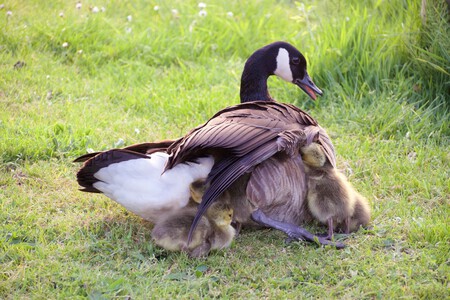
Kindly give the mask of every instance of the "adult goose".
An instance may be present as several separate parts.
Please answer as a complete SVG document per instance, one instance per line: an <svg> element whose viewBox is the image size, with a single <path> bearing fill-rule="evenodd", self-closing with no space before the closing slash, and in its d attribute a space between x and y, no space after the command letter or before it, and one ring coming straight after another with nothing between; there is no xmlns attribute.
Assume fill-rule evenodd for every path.
<svg viewBox="0 0 450 300"><path fill-rule="evenodd" d="M250 217L258 223L283 230L292 237L312 240L316 238L295 225L309 218L305 204L306 182L303 164L297 150L319 133L319 141L328 152L330 162L335 160L334 149L326 133L311 116L291 105L273 102L267 90L267 78L274 75L299 86L313 99L322 93L311 80L307 72L305 57L289 43L276 42L258 50L247 60L241 80L241 105L228 108L218 113L209 121L179 140L134 145L123 149L117 149L82 156L74 161L86 161L76 177L85 192L99 192L104 194L145 219L155 222L164 215L186 205L189 199L189 186L193 181L208 177L211 185L206 192L196 219L198 221L205 210L222 192L229 188L235 203L235 219L241 223L252 223ZM231 126L221 129L216 126L219 120ZM286 186L285 193L279 193L280 184ZM242 163L246 165L236 170L236 166ZM224 139L225 134L236 139ZM324 245L330 241L319 240ZM170 145L168 153L164 150ZM258 102L248 101L263 100Z"/></svg>

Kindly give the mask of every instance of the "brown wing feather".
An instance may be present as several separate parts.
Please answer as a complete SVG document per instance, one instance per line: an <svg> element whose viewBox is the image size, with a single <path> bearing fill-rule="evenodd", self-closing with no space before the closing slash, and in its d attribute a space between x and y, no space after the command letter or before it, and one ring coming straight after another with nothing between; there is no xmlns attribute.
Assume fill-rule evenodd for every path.
<svg viewBox="0 0 450 300"><path fill-rule="evenodd" d="M146 154L151 154L157 152L166 151L168 147L172 144L178 140L165 140L157 142L149 143L151 142L131 145L123 148L121 149L132 151L137 153ZM93 157L94 157L99 154L106 152L111 150L106 150L108 151L98 152L88 153L81 156L75 159L73 162L84 162Z"/></svg>
<svg viewBox="0 0 450 300"><path fill-rule="evenodd" d="M316 126L317 122L305 112L292 105L273 102L255 101L232 106L220 111L207 122L195 128L183 138L174 143L169 147L168 152L172 154L168 162L167 169L171 168L177 164L188 160L191 156L208 149L215 149L220 148L232 150L233 155L242 156L265 143L269 140L276 138L280 132L295 130L303 131L304 127L309 125Z"/></svg>

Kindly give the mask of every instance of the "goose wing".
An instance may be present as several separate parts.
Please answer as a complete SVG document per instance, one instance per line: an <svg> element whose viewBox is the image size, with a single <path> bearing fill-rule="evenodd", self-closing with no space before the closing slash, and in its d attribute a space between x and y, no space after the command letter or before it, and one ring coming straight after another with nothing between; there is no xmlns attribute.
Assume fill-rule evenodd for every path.
<svg viewBox="0 0 450 300"><path fill-rule="evenodd" d="M157 152L165 152L170 145L177 140L162 140L164 141L142 143L131 145L123 148L120 150L126 150L137 153L142 154L151 154ZM98 152L94 152L85 154L75 159L73 162L84 162L100 154L110 151L109 149L108 151Z"/></svg>
<svg viewBox="0 0 450 300"><path fill-rule="evenodd" d="M306 126L317 127L317 122L305 112L292 105L274 102L254 101L229 107L220 111L204 124L195 128L184 137L175 142L169 147L168 152L171 156L168 162L167 169L197 156L201 153L215 152L224 153L228 156L244 157L251 152L269 142L275 142L276 146L282 148L288 146L304 132ZM310 130L311 138L313 138L314 130Z"/></svg>
<svg viewBox="0 0 450 300"><path fill-rule="evenodd" d="M194 129L183 138L171 145L168 150L170 155L166 168L169 169L182 162L187 161L197 156L206 154L219 153L219 156L209 175L210 187L206 190L191 229L192 233L197 223L210 204L236 180L244 174L250 171L256 166L279 152L283 152L290 156L297 156L299 147L311 142L321 130L316 121L305 112L292 105L275 102L256 101L241 104L227 108L219 112L206 123ZM319 139L329 139L325 132L325 136L319 135ZM334 157L334 148L329 154ZM220 153L227 155L220 157Z"/></svg>

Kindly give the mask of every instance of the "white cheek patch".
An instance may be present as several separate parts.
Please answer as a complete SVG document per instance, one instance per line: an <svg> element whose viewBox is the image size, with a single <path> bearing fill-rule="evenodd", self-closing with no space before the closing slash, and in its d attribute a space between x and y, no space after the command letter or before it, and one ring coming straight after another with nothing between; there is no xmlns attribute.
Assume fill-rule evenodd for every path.
<svg viewBox="0 0 450 300"><path fill-rule="evenodd" d="M274 74L278 76L286 81L291 82L293 81L293 77L289 62L289 54L287 50L283 48L280 48L276 59L277 61L277 66L274 72Z"/></svg>

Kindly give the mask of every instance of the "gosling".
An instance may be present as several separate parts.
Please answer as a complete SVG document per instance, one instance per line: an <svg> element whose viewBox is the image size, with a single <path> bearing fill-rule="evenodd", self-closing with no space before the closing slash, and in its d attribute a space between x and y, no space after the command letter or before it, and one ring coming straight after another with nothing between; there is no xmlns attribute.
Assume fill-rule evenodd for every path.
<svg viewBox="0 0 450 300"><path fill-rule="evenodd" d="M188 236L190 228L197 211L197 207L189 206L181 209L168 216L156 224L152 232L152 238L156 245L170 251L181 251L185 252L191 257L198 258L207 256L211 250L219 250L229 247L235 235L235 230L231 225L233 214L233 210L229 204L229 201L217 201L210 206L206 212L206 215L202 217L196 229L193 234L191 242L188 245ZM226 194L221 197L227 197Z"/></svg>
<svg viewBox="0 0 450 300"><path fill-rule="evenodd" d="M370 220L370 209L367 200L357 192L355 190L344 175L334 168L326 157L322 146L314 142L300 149L305 168L305 172L308 178L308 184L307 201L309 209L314 217L323 224L328 225L328 231L327 238L332 240L335 229L342 229L346 234L358 230L360 226L366 226Z"/></svg>

